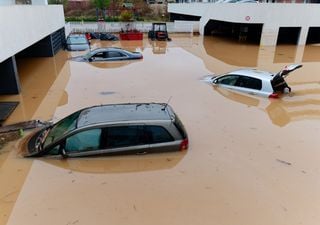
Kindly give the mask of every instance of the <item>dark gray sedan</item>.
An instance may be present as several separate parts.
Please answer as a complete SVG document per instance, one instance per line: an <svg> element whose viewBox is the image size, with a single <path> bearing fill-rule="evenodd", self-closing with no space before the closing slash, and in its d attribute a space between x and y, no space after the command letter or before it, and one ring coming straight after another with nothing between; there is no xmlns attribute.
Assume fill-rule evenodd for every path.
<svg viewBox="0 0 320 225"><path fill-rule="evenodd" d="M111 47L107 48L98 48L93 50L89 52L85 55L72 58L72 60L82 62L96 62L115 61L125 60L142 59L143 55L139 52L133 52L119 48L114 47Z"/></svg>

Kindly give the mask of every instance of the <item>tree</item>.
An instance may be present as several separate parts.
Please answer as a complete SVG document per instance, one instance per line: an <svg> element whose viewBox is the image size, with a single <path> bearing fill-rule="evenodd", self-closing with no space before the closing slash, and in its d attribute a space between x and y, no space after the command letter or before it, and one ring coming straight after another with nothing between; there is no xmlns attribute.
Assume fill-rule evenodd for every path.
<svg viewBox="0 0 320 225"><path fill-rule="evenodd" d="M66 5L67 1L68 0L49 0L48 3L49 4L61 4Z"/></svg>
<svg viewBox="0 0 320 225"><path fill-rule="evenodd" d="M110 0L91 0L94 6L96 7L97 11L97 17L99 16L100 18L104 18L105 16L105 12L104 12L108 7L110 3Z"/></svg>

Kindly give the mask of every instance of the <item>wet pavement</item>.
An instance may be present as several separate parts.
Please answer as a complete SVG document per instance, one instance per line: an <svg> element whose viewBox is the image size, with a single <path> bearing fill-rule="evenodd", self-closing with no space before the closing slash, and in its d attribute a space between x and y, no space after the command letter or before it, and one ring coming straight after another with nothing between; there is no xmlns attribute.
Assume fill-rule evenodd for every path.
<svg viewBox="0 0 320 225"><path fill-rule="evenodd" d="M130 224L229 225L233 224L286 225L314 225L320 222L320 155L318 150L320 122L320 77L318 73L320 69L319 46L298 47L294 46L264 47L242 44L211 37L172 37L173 41L152 43L147 40L139 41L93 43L93 47L112 45L143 52L143 60L124 62L98 63L90 64L66 60L80 54L61 51L53 58L18 59L18 66L22 88L21 94L16 96L0 96L0 101L20 101L19 105L6 123L10 123L33 119L50 120L55 121L83 107L101 104L131 102L166 102L171 98L170 103L183 122L189 135L190 146L188 152L182 152L136 156L124 156L61 160L45 159L23 159L19 153L19 142L10 142L0 152L0 225L41 224ZM213 87L200 80L206 75L223 73L241 67L252 67L275 72L292 63L302 63L303 67L288 77L287 81L294 91L281 99L268 99L244 95Z"/></svg>

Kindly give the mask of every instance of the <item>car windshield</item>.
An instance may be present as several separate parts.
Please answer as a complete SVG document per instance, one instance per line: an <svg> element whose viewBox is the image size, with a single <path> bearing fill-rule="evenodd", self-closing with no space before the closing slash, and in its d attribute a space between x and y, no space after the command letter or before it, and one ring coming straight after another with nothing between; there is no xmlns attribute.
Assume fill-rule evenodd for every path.
<svg viewBox="0 0 320 225"><path fill-rule="evenodd" d="M83 55L83 57L89 59L90 58L95 54L97 53L95 52L90 52L90 50L87 54Z"/></svg>
<svg viewBox="0 0 320 225"><path fill-rule="evenodd" d="M68 44L87 44L87 39L84 37L69 37L67 41Z"/></svg>
<svg viewBox="0 0 320 225"><path fill-rule="evenodd" d="M79 112L74 113L63 119L54 125L49 132L46 138L44 143L44 147L48 146L50 144L61 137L65 134L75 129L76 128L77 120L81 111Z"/></svg>

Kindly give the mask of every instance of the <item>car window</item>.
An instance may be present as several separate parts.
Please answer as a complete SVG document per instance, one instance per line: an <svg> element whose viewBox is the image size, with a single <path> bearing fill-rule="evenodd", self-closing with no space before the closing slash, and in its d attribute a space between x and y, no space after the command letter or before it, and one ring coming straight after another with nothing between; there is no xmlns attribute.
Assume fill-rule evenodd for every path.
<svg viewBox="0 0 320 225"><path fill-rule="evenodd" d="M99 57L100 59L105 58L105 53L103 52L99 52L95 54L91 57L98 59Z"/></svg>
<svg viewBox="0 0 320 225"><path fill-rule="evenodd" d="M44 146L45 147L52 143L54 141L58 139L64 135L65 134L75 129L76 127L77 120L81 111L79 111L72 114L55 124L49 132L45 141Z"/></svg>
<svg viewBox="0 0 320 225"><path fill-rule="evenodd" d="M237 81L235 85L235 86L247 88L259 90L261 90L262 86L262 81L259 79L254 78L245 76L240 76Z"/></svg>
<svg viewBox="0 0 320 225"><path fill-rule="evenodd" d="M107 57L110 58L122 57L126 57L126 55L120 52L113 51L109 51Z"/></svg>
<svg viewBox="0 0 320 225"><path fill-rule="evenodd" d="M91 129L93 130L88 130L80 132L66 139L65 150L67 153L74 152L78 152L92 150L96 150L100 148L101 129Z"/></svg>
<svg viewBox="0 0 320 225"><path fill-rule="evenodd" d="M117 127L109 127L107 130L106 138L105 143L105 148L113 148L122 147L133 146L138 145L143 143L140 137L141 137L141 133L143 128L142 126L121 126Z"/></svg>
<svg viewBox="0 0 320 225"><path fill-rule="evenodd" d="M146 126L144 132L145 137L147 137L145 141L146 141L150 144L154 143L158 143L169 142L174 140L173 138L165 128L161 126Z"/></svg>
<svg viewBox="0 0 320 225"><path fill-rule="evenodd" d="M225 76L224 76L220 78L217 80L217 84L221 84L234 86L236 84L237 80L240 77L237 75L227 75Z"/></svg>
<svg viewBox="0 0 320 225"><path fill-rule="evenodd" d="M67 39L67 43L70 44L86 44L88 43L86 38L84 37L70 37Z"/></svg>
<svg viewBox="0 0 320 225"><path fill-rule="evenodd" d="M61 144L57 145L52 148L51 149L47 154L50 155L58 155L59 153L60 145Z"/></svg>

